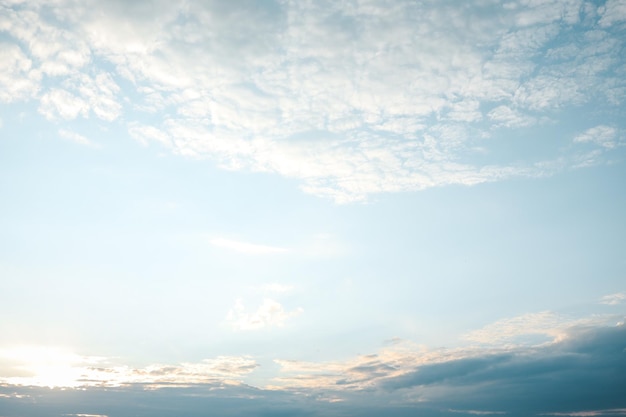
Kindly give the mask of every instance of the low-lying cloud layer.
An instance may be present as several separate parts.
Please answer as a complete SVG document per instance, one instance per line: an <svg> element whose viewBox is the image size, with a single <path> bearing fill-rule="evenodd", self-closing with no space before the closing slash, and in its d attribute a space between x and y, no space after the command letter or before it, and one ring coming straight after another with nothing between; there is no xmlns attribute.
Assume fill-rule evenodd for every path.
<svg viewBox="0 0 626 417"><path fill-rule="evenodd" d="M626 386L626 327L622 322L616 325L575 325L566 329L563 336L551 343L483 348L430 349L398 340L375 354L361 356L345 362L317 363L278 359L279 373L267 386L252 387L243 381L260 365L251 357L221 357L177 365L154 365L139 369L122 366L106 366L103 358L82 358L75 355L48 352L48 366L61 366L59 360L74 370L75 383L62 385L84 388L71 396L63 391L35 388L46 384L35 377L4 377L0 386L0 408L19 411L22 416L34 415L54 403L68 412L124 416L142 408L148 416L166 415L166 411L200 416L209 407L228 408L230 415L269 415L378 415L383 412L393 415L408 415L419 411L437 415L459 414L472 415L504 414L513 416L534 415L619 415L626 405L622 396ZM37 372L45 368L40 364L22 371ZM11 357L11 351L3 350L3 358ZM154 405L163 403L164 409Z"/></svg>

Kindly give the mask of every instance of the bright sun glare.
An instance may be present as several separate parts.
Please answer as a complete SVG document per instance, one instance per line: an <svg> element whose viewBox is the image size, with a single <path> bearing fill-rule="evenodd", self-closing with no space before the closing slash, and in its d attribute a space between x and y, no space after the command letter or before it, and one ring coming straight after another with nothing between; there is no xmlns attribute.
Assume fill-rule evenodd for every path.
<svg viewBox="0 0 626 417"><path fill-rule="evenodd" d="M82 357L67 349L55 347L45 347L27 346L0 350L0 357L12 363L12 370L21 376L14 376L3 378L4 382L13 384L48 387L76 387L82 385L81 380L84 376L85 372L84 364L92 363L98 359Z"/></svg>

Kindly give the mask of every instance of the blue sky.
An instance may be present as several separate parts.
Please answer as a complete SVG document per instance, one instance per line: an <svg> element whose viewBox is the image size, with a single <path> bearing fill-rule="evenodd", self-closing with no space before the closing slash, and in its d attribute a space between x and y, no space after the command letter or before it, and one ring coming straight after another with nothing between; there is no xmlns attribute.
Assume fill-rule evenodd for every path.
<svg viewBox="0 0 626 417"><path fill-rule="evenodd" d="M626 108L626 4L623 0L408 1L75 1L0 1L0 416L333 415L520 415L588 416L625 415L626 281Z"/></svg>

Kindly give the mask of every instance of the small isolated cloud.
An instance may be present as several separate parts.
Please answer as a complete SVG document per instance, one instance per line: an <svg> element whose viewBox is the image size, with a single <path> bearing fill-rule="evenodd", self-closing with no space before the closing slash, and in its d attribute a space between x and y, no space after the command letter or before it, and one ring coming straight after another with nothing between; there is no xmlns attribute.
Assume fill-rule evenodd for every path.
<svg viewBox="0 0 626 417"><path fill-rule="evenodd" d="M601 299L601 304L610 305L617 305L623 303L626 299L626 293L621 292L623 293L616 293L604 296Z"/></svg>
<svg viewBox="0 0 626 417"><path fill-rule="evenodd" d="M209 242L214 246L231 250L242 253L253 255L260 255L269 254L284 253L289 250L285 248L263 245L227 239L221 238L214 238Z"/></svg>
<svg viewBox="0 0 626 417"><path fill-rule="evenodd" d="M63 138L67 139L77 144L93 147L98 147L98 145L88 139L88 138L73 131L64 129L59 130L59 135Z"/></svg>
<svg viewBox="0 0 626 417"><path fill-rule="evenodd" d="M589 129L574 138L574 142L579 143L593 143L602 147L609 149L613 148L617 145L616 141L617 131L614 127L604 125L600 125Z"/></svg>
<svg viewBox="0 0 626 417"><path fill-rule="evenodd" d="M227 316L227 322L236 330L255 330L267 327L282 327L289 318L299 315L303 312L302 307L292 311L286 311L282 305L273 299L266 298L255 312L247 312L242 300L238 299L233 307L229 312Z"/></svg>

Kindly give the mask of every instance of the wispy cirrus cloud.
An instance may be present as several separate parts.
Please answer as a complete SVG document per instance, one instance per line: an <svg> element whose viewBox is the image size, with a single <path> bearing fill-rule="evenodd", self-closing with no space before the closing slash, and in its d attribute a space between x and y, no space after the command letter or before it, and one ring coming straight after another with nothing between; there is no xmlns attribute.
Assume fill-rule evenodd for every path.
<svg viewBox="0 0 626 417"><path fill-rule="evenodd" d="M60 136L73 142L80 145L98 148L100 146L93 142L84 136L71 130L65 129L60 129L59 134Z"/></svg>
<svg viewBox="0 0 626 417"><path fill-rule="evenodd" d="M616 137L618 132L614 127L602 125L597 126L587 130L574 138L574 142L583 143L594 143L605 148L614 148L616 145Z"/></svg>
<svg viewBox="0 0 626 417"><path fill-rule="evenodd" d="M602 297L600 301L601 304L612 305L617 305L626 302L626 293L620 292L621 293L616 293L607 295Z"/></svg>

